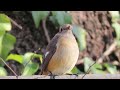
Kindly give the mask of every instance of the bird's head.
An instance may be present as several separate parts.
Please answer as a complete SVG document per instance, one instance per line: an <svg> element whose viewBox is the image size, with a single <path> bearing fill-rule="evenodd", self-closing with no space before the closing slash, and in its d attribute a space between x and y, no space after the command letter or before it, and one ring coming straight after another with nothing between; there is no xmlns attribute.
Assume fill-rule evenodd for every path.
<svg viewBox="0 0 120 90"><path fill-rule="evenodd" d="M59 32L61 32L71 30L71 32L73 28L72 25L68 24L66 24L64 25L59 28Z"/></svg>

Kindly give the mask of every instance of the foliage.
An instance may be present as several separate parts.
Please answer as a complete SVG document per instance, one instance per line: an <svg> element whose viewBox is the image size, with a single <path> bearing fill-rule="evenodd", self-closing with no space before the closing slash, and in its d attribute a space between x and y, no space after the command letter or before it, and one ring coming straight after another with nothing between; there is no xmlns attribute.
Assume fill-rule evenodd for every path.
<svg viewBox="0 0 120 90"><path fill-rule="evenodd" d="M0 14L0 30L9 31L11 30L11 23L9 17L8 17L4 14Z"/></svg>
<svg viewBox="0 0 120 90"><path fill-rule="evenodd" d="M108 63L105 63L103 65L101 64L96 63L94 64L94 61L91 58L86 57L84 58L84 68L86 73L90 67L91 73L95 73L95 74L105 74L107 72L111 73L112 74L115 74L118 73L117 70L116 66L113 65ZM107 68L105 70L103 69L105 67ZM90 66L92 66L91 69ZM94 65L93 64L94 64ZM93 66L92 66L93 65Z"/></svg>
<svg viewBox="0 0 120 90"><path fill-rule="evenodd" d="M120 45L119 46L120 39L120 24L117 22L120 20L120 16L119 11L109 11L110 15L111 13L112 21L112 27L114 28L116 35L116 40L118 44L119 47Z"/></svg>
<svg viewBox="0 0 120 90"><path fill-rule="evenodd" d="M50 20L57 26L60 25L60 26L65 24L69 24L67 23L71 24L72 22L72 18L69 14L64 11L52 11L52 16L50 16Z"/></svg>
<svg viewBox="0 0 120 90"><path fill-rule="evenodd" d="M3 59L7 59L6 58L9 53L14 47L15 41L16 43L16 38L12 35L6 32L6 31L10 31L11 30L11 26L10 19L4 14L0 14L0 55Z"/></svg>
<svg viewBox="0 0 120 90"><path fill-rule="evenodd" d="M87 72L89 69L90 67L91 73L102 74L104 73L102 69L102 65L97 63L94 64L94 61L91 58L86 57L84 58L84 71ZM92 66L91 69L90 66ZM93 64L94 64L94 65ZM92 65L93 65L93 66Z"/></svg>
<svg viewBox="0 0 120 90"><path fill-rule="evenodd" d="M12 30L11 29L11 23L9 17L4 14L0 14L0 56L4 61L6 59L9 53L14 47L15 41L16 43L16 38L12 35L7 32L8 31ZM0 76L3 75L1 76L6 75L7 75L7 73L5 69L3 68L5 67L1 67L0 70L1 74L0 72ZM4 66L4 64L0 59L0 66Z"/></svg>
<svg viewBox="0 0 120 90"><path fill-rule="evenodd" d="M120 18L119 11L109 11L109 13L110 13L112 17L112 21L113 23L118 21Z"/></svg>
<svg viewBox="0 0 120 90"><path fill-rule="evenodd" d="M73 28L73 32L75 35L77 39L79 46L80 51L84 51L82 50L86 49L86 31L82 28L76 25L74 25Z"/></svg>
<svg viewBox="0 0 120 90"><path fill-rule="evenodd" d="M5 68L1 67L0 68L0 76L7 76L7 72Z"/></svg>
<svg viewBox="0 0 120 90"><path fill-rule="evenodd" d="M84 72L81 71L75 66L71 71L70 73L73 74L80 74Z"/></svg>
<svg viewBox="0 0 120 90"><path fill-rule="evenodd" d="M9 17L4 14L0 14L0 53L1 59L6 60L6 61L13 60L19 63L24 66L24 68L22 72L21 70L22 75L31 75L35 73L38 69L39 68L39 64L31 61L32 58L40 58L41 61L42 56L34 53L29 53L29 52L24 55L10 54L8 57L9 52L14 48L14 45L16 41L16 38L12 35L5 31L10 31L11 29L11 23ZM7 74L7 72L4 67L0 67L0 76L6 76ZM4 64L3 65L2 60L0 60L0 65L3 66ZM44 13L43 17L39 18L40 19L44 18L44 14L45 15ZM34 15L34 19L35 17L36 19L35 14L32 14ZM37 22L36 20L35 22Z"/></svg>
<svg viewBox="0 0 120 90"><path fill-rule="evenodd" d="M29 75L33 75L39 68L39 64L31 61L33 58L39 58L39 61L41 57L42 59L42 55L37 54L29 52L28 53L24 53L26 54L24 55L10 54L7 58L7 61L12 60L16 61L22 65L23 65L24 69L23 67L23 71L21 71L22 75L26 76Z"/></svg>
<svg viewBox="0 0 120 90"><path fill-rule="evenodd" d="M71 24L72 22L72 18L69 14L64 11L54 11L50 12L53 14L49 17L50 21L52 21L52 22L55 26L59 26L60 24L60 26L65 24L69 24L67 23ZM32 15L36 28L38 28L40 23L40 21L44 20L46 17L47 19L47 17L49 13L48 11L32 11Z"/></svg>
<svg viewBox="0 0 120 90"><path fill-rule="evenodd" d="M48 16L49 12L47 11L32 11L32 15L36 28L40 27L39 26L40 21L44 19Z"/></svg>
<svg viewBox="0 0 120 90"><path fill-rule="evenodd" d="M107 69L109 73L114 74L119 73L117 71L117 67L109 63L104 63L104 65Z"/></svg>

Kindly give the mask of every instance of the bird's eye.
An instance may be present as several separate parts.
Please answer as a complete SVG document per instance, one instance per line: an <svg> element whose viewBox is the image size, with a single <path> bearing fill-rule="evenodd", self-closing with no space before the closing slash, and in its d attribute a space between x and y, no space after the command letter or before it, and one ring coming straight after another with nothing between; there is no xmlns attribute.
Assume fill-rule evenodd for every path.
<svg viewBox="0 0 120 90"><path fill-rule="evenodd" d="M63 28L61 28L61 31L63 31Z"/></svg>
<svg viewBox="0 0 120 90"><path fill-rule="evenodd" d="M61 27L59 31L62 32L63 31L63 27L62 29Z"/></svg>

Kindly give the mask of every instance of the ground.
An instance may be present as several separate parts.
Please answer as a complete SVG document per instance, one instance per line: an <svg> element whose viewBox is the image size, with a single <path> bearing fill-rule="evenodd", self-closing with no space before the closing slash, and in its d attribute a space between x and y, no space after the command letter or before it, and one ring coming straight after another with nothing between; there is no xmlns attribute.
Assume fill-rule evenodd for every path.
<svg viewBox="0 0 120 90"><path fill-rule="evenodd" d="M111 18L110 14L106 11L85 11L73 12L73 11L69 13L72 15L73 19L73 23L77 24L84 28L87 32L87 49L80 53L79 61L82 57L89 56L94 60L98 59L103 53L113 42L114 36L115 38L115 33L111 25ZM17 12L5 11L4 13L6 14L20 25L21 25L23 29L22 30L17 27L14 24L12 30L9 32L12 34L16 37L17 41L15 45L15 47L11 52L11 53L20 54L24 54L27 52L33 52L37 50L38 48L42 48L42 50L44 50L48 44L43 30L42 31L42 26L40 23L40 28L38 29L36 29L33 21L31 13L28 11L21 11ZM56 30L53 24L48 21L47 22L47 26L50 37L51 38L59 31L57 30ZM17 72L17 68L19 68L20 67L16 67L15 62L8 62L11 67ZM113 53L109 55L110 60L118 60L118 57ZM83 63L82 65L81 63L77 65L79 69L80 68L83 67ZM18 64L17 62L16 64Z"/></svg>

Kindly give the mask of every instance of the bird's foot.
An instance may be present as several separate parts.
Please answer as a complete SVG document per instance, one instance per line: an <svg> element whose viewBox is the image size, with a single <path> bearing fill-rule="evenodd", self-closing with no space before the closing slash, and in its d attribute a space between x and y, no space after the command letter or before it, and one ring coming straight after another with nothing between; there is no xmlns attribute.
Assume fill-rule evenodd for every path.
<svg viewBox="0 0 120 90"><path fill-rule="evenodd" d="M57 75L53 75L52 72L48 71L50 72L49 77L50 75L50 79L55 79L55 76L57 76Z"/></svg>

